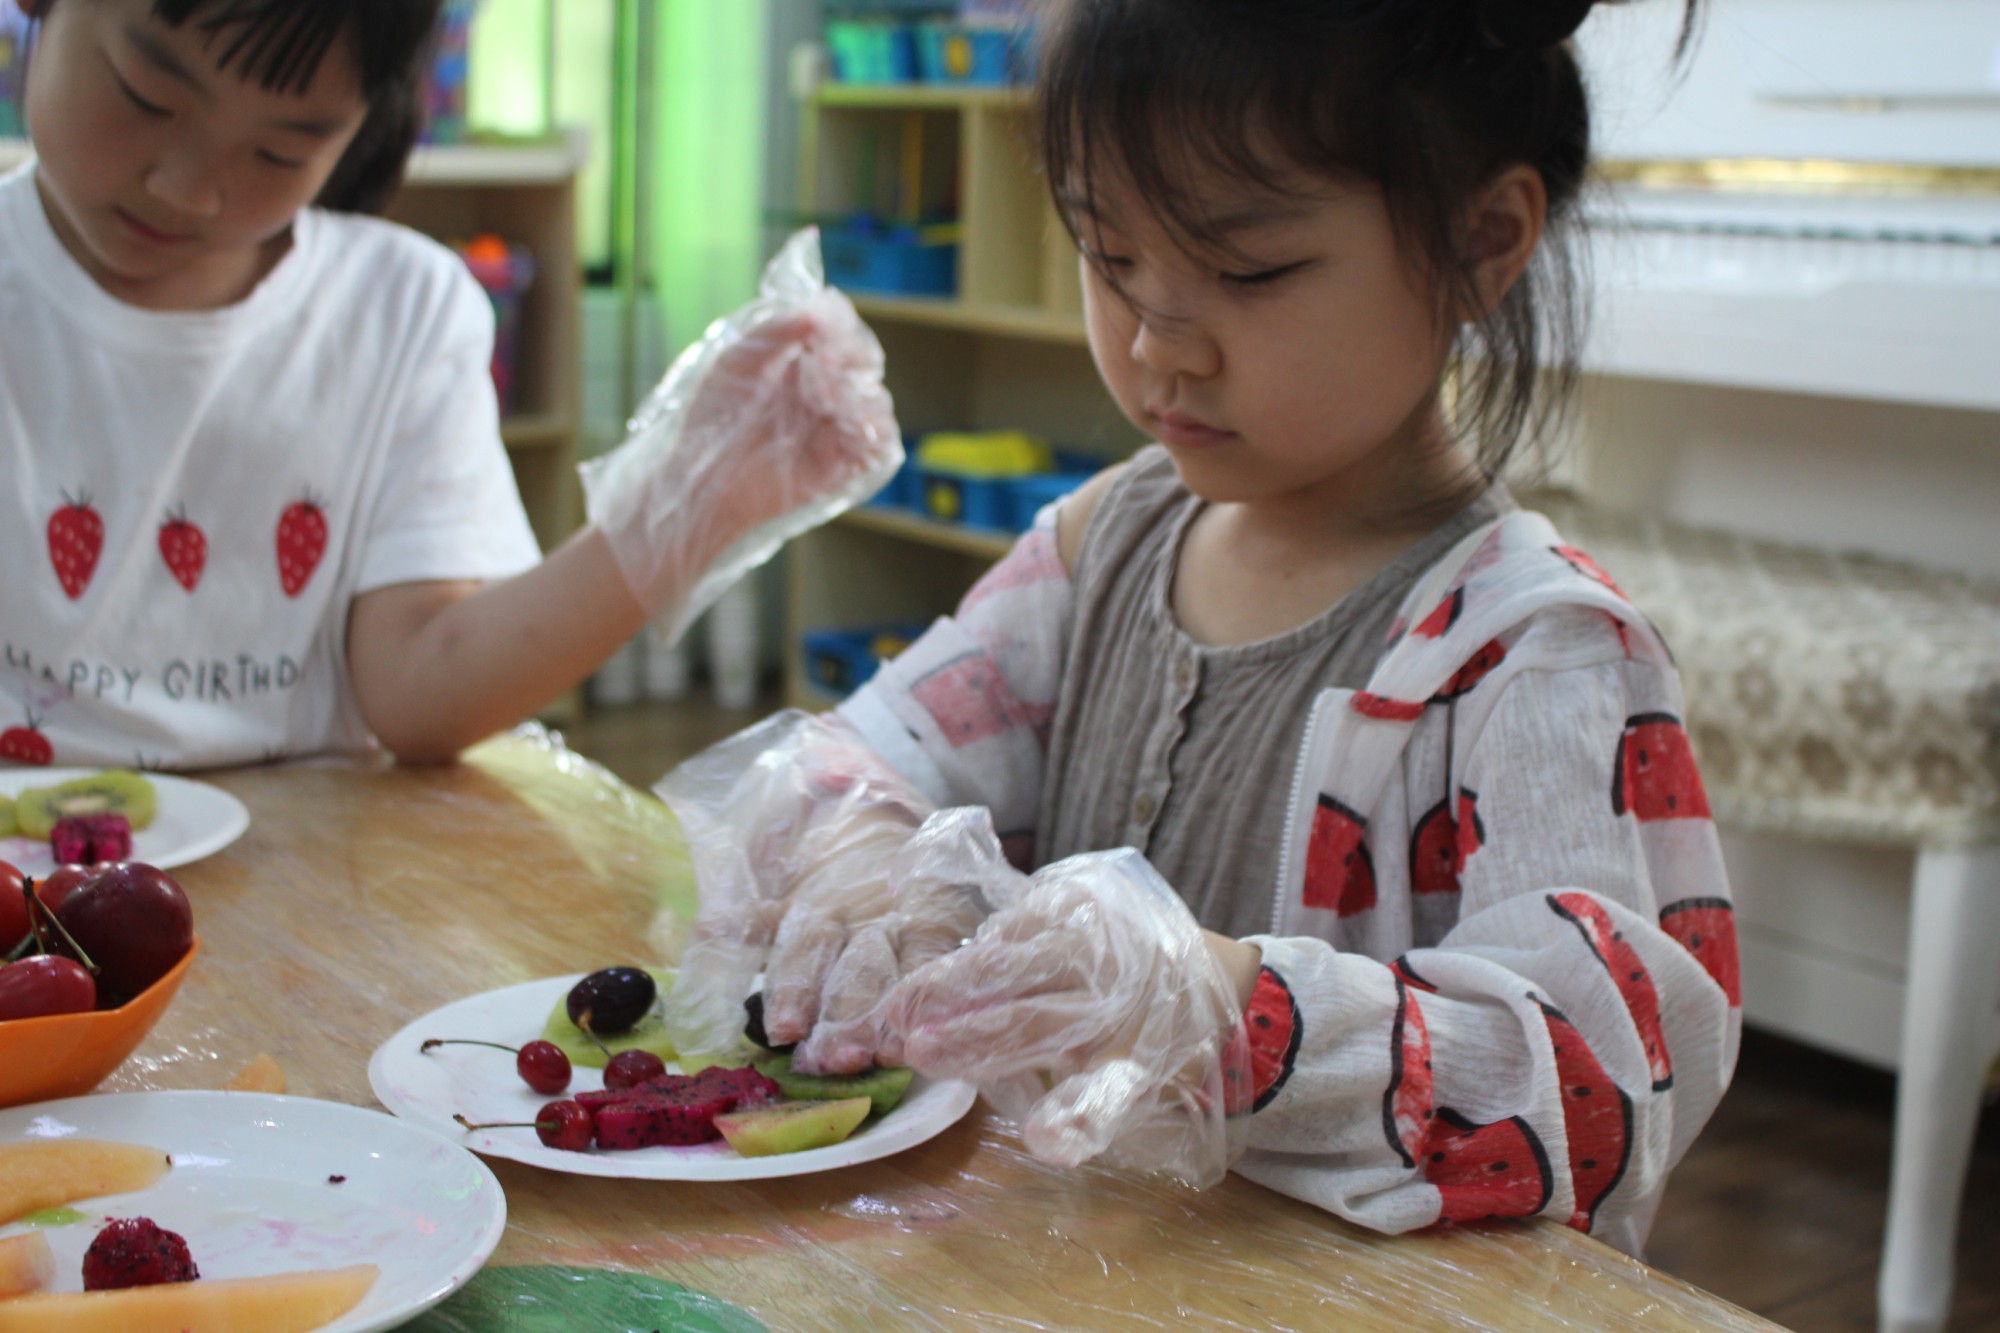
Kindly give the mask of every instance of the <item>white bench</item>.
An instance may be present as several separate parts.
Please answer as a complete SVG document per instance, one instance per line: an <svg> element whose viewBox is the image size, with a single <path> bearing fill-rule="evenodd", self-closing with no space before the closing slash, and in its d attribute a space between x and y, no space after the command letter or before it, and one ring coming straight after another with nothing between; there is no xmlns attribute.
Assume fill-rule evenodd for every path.
<svg viewBox="0 0 2000 1333"><path fill-rule="evenodd" d="M1891 1196L1879 1290L1881 1328L1899 1333L1941 1328L1949 1304L1958 1210L1987 1068L2000 1048L2000 584L1871 556L1780 544L1602 508L1564 494L1532 499L1574 543L1588 550L1659 627L1677 656L1685 685L1690 733L1717 820L1726 829L1915 849L1910 932L1906 958Z"/></svg>

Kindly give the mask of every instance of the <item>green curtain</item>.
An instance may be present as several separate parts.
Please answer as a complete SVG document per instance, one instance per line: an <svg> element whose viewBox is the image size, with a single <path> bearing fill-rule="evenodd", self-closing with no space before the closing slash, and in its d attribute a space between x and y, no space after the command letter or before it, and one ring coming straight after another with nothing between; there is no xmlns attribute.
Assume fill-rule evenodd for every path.
<svg viewBox="0 0 2000 1333"><path fill-rule="evenodd" d="M657 5L650 193L652 285L666 325L667 347L677 349L697 337L711 321L753 296L762 259L761 222L765 143L766 71L769 14L767 0L636 0Z"/></svg>

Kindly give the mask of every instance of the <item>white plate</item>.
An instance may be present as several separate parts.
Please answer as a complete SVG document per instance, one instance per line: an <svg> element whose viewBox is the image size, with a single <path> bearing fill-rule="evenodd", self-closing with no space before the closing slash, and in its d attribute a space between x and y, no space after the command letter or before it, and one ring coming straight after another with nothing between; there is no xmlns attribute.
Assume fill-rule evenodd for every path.
<svg viewBox="0 0 2000 1333"><path fill-rule="evenodd" d="M361 1304L320 1333L365 1333L397 1327L451 1294L477 1273L505 1230L504 1192L487 1165L452 1142L374 1110L311 1099L246 1093L184 1091L98 1095L0 1110L0 1144L31 1138L98 1138L157 1147L173 1156L175 1166L158 1184L142 1192L73 1203L90 1221L46 1229L56 1260L55 1291L80 1291L82 1257L104 1218L145 1216L184 1236L203 1278L243 1277L371 1263L381 1272ZM0 1236L29 1229L18 1224L0 1228Z"/></svg>
<svg viewBox="0 0 2000 1333"><path fill-rule="evenodd" d="M167 869L193 862L227 847L247 829L251 818L242 803L230 793L205 783L157 773L145 773L157 793L157 808L154 820L146 829L134 831L132 860ZM0 768L0 795L12 797L25 788L50 786L105 771L87 768ZM57 864L47 840L0 838L0 859L37 878L52 871Z"/></svg>
<svg viewBox="0 0 2000 1333"><path fill-rule="evenodd" d="M965 1082L931 1082L918 1075L896 1109L839 1144L790 1154L744 1158L721 1142L685 1147L658 1147L629 1151L565 1151L545 1147L532 1129L465 1131L451 1119L457 1112L478 1123L532 1121L537 1110L552 1098L527 1088L507 1053L476 1046L447 1046L422 1054L420 1047L427 1038L468 1038L517 1045L538 1038L553 1007L582 974L519 984L457 1001L418 1019L377 1048L369 1065L370 1082L378 1098L395 1113L455 1138L476 1152L570 1173L619 1178L695 1181L727 1181L805 1174L883 1158L927 1141L960 1119L975 1101L976 1090ZM601 1071L578 1066L567 1094L602 1088Z"/></svg>

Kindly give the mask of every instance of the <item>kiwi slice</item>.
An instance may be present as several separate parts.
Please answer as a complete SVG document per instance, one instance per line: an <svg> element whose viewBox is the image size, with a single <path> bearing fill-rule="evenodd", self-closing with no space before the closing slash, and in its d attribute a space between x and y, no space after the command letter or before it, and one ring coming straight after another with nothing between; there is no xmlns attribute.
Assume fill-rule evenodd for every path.
<svg viewBox="0 0 2000 1333"><path fill-rule="evenodd" d="M16 803L12 797L0 795L0 837L9 837L16 836L18 829L18 822L16 814Z"/></svg>
<svg viewBox="0 0 2000 1333"><path fill-rule="evenodd" d="M869 1114L873 1106L867 1097L860 1096L834 1101L790 1101L717 1115L713 1122L730 1146L744 1157L784 1154L829 1146L844 1141Z"/></svg>
<svg viewBox="0 0 2000 1333"><path fill-rule="evenodd" d="M18 794L15 811L20 836L47 840L60 817L103 814L121 814L135 832L152 823L156 809L156 794L152 783L138 773L126 770L109 770L47 787L28 787Z"/></svg>
<svg viewBox="0 0 2000 1333"><path fill-rule="evenodd" d="M540 1036L552 1042L564 1051L574 1065L602 1069L608 1061L606 1047L612 1056L627 1049L644 1049L669 1062L676 1060L676 1053L663 1022L658 1001L627 1030L613 1035L600 1035L601 1047L571 1021L567 1012L567 993L557 998ZM675 972L671 969L644 968L655 981L659 994L664 995L673 983Z"/></svg>
<svg viewBox="0 0 2000 1333"><path fill-rule="evenodd" d="M778 1083L783 1097L794 1100L842 1100L855 1097L869 1097L876 1115L885 1115L901 1101L913 1078L913 1071L907 1067L874 1068L864 1073L845 1076L818 1076L795 1072L791 1068L792 1055L783 1053L752 1061L754 1069Z"/></svg>

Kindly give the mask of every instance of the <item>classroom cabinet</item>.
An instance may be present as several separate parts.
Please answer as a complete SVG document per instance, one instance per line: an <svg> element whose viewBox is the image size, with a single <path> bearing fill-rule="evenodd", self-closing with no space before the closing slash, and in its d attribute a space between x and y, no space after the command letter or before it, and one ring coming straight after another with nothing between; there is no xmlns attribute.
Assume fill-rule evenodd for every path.
<svg viewBox="0 0 2000 1333"><path fill-rule="evenodd" d="M943 227L957 245L951 294L913 295L849 285L849 296L885 346L888 384L904 431L1024 430L1044 437L1069 453L1108 462L1129 454L1141 441L1098 381L1088 353L1075 248L1054 212L1035 160L1032 105L1024 88L824 84L803 101L799 192L803 216L822 225L830 253L859 217L880 234ZM786 699L799 707L826 707L835 697L817 684L801 647L808 631L922 624L946 611L1011 544L1011 534L929 519L905 509L864 506L792 542L787 550Z"/></svg>

